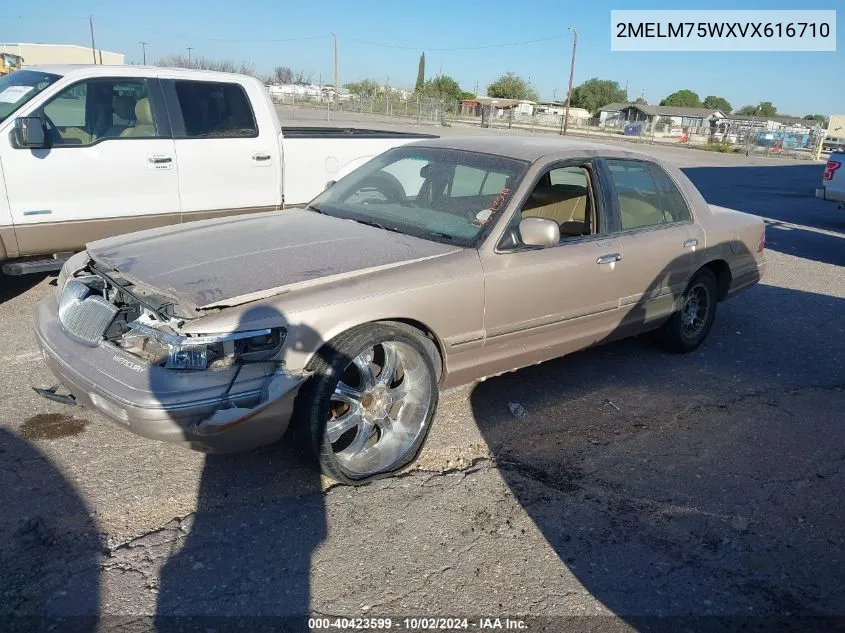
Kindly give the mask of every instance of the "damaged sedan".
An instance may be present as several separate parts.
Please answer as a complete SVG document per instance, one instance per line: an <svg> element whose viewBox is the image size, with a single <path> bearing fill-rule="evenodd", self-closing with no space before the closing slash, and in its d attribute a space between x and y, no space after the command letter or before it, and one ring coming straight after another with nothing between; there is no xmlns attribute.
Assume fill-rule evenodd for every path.
<svg viewBox="0 0 845 633"><path fill-rule="evenodd" d="M431 428L440 390L548 360L594 345L648 331L661 346L678 353L697 349L710 330L718 303L758 282L765 266L763 222L757 217L708 205L683 173L649 155L584 142L490 137L426 140L387 151L335 183L303 209L210 220L140 232L91 243L63 266L55 294L36 306L35 324L44 359L61 385L37 391L53 400L90 407L131 432L209 452L238 452L280 440L292 423L302 428L324 473L342 482L356 484L397 471L414 460Z"/></svg>

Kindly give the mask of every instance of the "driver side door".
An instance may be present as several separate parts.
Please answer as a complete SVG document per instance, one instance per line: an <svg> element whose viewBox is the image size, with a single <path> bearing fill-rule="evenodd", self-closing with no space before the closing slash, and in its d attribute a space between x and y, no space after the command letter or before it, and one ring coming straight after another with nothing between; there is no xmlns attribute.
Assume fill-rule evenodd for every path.
<svg viewBox="0 0 845 633"><path fill-rule="evenodd" d="M26 114L37 115L47 124L51 145L44 149L26 149L13 147L9 135L0 142L0 152L10 210L21 255L81 250L88 241L180 221L180 203L174 143L156 81L142 77L88 78L69 86Z"/></svg>
<svg viewBox="0 0 845 633"><path fill-rule="evenodd" d="M494 374L554 358L586 347L610 337L620 323L618 285L613 280L618 273L617 263L621 257L621 244L617 237L607 232L606 212L598 183L597 169L591 161L577 161L554 165L542 173L511 219L508 230L493 248L480 251L485 280L484 343L481 356L485 374ZM536 247L523 245L518 238L518 225L521 220L530 217L555 221L561 228L560 242L554 246Z"/></svg>

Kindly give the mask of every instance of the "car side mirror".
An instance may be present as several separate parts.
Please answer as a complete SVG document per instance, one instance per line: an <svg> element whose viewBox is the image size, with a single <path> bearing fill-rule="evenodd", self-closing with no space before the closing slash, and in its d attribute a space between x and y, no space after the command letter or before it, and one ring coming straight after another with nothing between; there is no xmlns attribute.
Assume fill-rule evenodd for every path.
<svg viewBox="0 0 845 633"><path fill-rule="evenodd" d="M33 149L44 148L46 145L46 131L42 120L36 116L17 117L14 126L14 134L16 143L19 148Z"/></svg>
<svg viewBox="0 0 845 633"><path fill-rule="evenodd" d="M550 246L557 245L560 241L560 228L557 222L545 218L529 217L521 220L519 224L519 232L521 241L526 245L533 246Z"/></svg>

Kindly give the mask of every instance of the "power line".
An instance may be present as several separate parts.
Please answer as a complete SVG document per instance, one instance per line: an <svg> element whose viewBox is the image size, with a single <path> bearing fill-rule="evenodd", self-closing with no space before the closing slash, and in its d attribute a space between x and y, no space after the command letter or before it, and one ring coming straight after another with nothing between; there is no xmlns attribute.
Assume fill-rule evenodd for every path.
<svg viewBox="0 0 845 633"><path fill-rule="evenodd" d="M452 51L463 51L499 48L522 45L564 38L566 34L561 34L542 38L512 42L464 47L458 47L440 48L424 46L410 46L380 43L352 38L347 38L351 41L367 45L379 47L408 50L420 50L445 52Z"/></svg>
<svg viewBox="0 0 845 633"><path fill-rule="evenodd" d="M193 40L197 40L223 42L244 42L267 43L277 43L325 39L329 39L331 35L321 35L304 37L288 38L282 38L278 39L274 38L265 39L259 38L228 38L208 37L196 36L183 33L179 34L170 33L158 31L151 31L155 35L169 37L174 37L183 38L187 37Z"/></svg>

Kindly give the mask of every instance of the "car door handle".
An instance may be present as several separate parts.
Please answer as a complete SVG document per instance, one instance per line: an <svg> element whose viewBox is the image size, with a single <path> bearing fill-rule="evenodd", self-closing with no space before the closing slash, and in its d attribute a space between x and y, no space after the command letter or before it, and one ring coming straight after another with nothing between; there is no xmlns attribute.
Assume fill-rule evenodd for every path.
<svg viewBox="0 0 845 633"><path fill-rule="evenodd" d="M265 162L271 160L271 155L266 153L256 153L252 155L252 160L256 162Z"/></svg>
<svg viewBox="0 0 845 633"><path fill-rule="evenodd" d="M148 156L148 162L155 165L172 163L172 157L168 156Z"/></svg>
<svg viewBox="0 0 845 633"><path fill-rule="evenodd" d="M622 255L618 253L613 253L598 257L596 261L597 264L609 264L621 261L622 259Z"/></svg>
<svg viewBox="0 0 845 633"><path fill-rule="evenodd" d="M684 248L693 248L697 246L698 244L698 240L696 239L688 239L683 244Z"/></svg>

